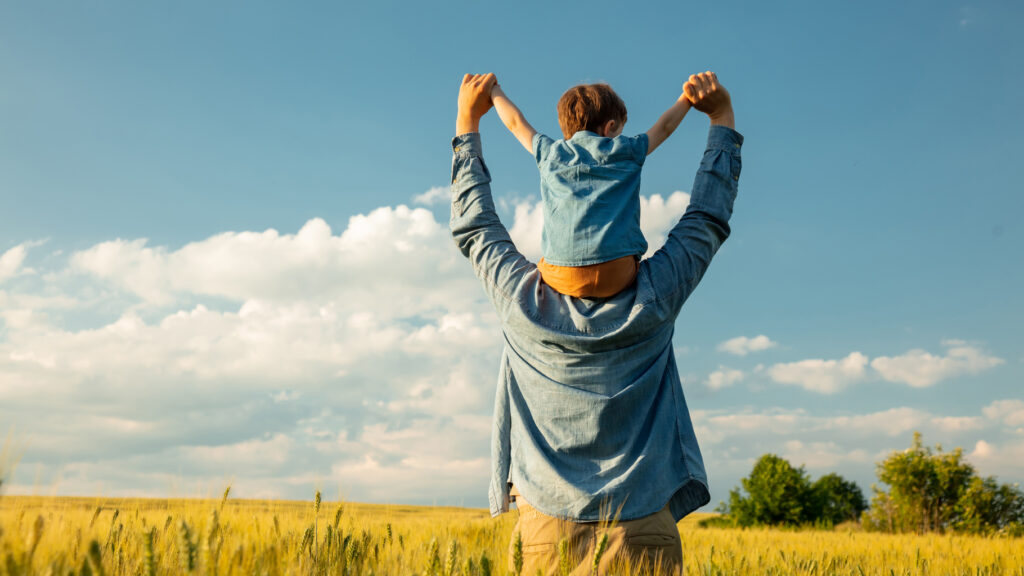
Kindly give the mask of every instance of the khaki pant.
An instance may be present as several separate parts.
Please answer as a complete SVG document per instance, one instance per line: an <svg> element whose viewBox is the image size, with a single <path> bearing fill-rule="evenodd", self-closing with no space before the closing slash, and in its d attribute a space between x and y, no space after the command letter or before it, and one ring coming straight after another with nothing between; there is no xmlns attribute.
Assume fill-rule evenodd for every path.
<svg viewBox="0 0 1024 576"><path fill-rule="evenodd" d="M534 576L539 573L546 576L561 574L560 563L565 555L571 576L590 576L593 572L595 549L605 533L609 537L597 569L599 575L623 574L682 575L682 543L676 524L667 508L647 517L610 524L593 522L581 523L564 520L542 514L531 506L520 496L515 497L519 514L509 547L509 570L514 571L514 551L517 534L522 538L523 560L521 576ZM566 553L560 554L560 547L567 547Z"/></svg>

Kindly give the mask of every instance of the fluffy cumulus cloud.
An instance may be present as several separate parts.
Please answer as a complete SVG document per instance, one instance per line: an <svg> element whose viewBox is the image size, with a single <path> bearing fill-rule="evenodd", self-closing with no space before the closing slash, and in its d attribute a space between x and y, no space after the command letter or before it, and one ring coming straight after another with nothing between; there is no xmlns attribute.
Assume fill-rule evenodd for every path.
<svg viewBox="0 0 1024 576"><path fill-rule="evenodd" d="M0 282L1 282L16 275L21 268L27 253L26 244L21 244L3 252L0 256Z"/></svg>
<svg viewBox="0 0 1024 576"><path fill-rule="evenodd" d="M983 351L960 341L945 341L946 354L934 355L920 349L911 350L899 356L874 358L870 366L882 376L886 381L906 384L918 388L929 387L942 380L965 375L975 374L1002 364L1004 360L987 354Z"/></svg>
<svg viewBox="0 0 1024 576"><path fill-rule="evenodd" d="M741 381L744 377L743 371L720 366L719 369L710 374L706 382L706 386L713 390L717 390L729 387Z"/></svg>
<svg viewBox="0 0 1024 576"><path fill-rule="evenodd" d="M872 413L849 416L837 416L829 419L826 428L845 431L860 435L867 434L882 434L888 436L904 436L916 429L920 428L931 420L930 414L919 409L908 407L899 407Z"/></svg>
<svg viewBox="0 0 1024 576"><path fill-rule="evenodd" d="M73 268L137 296L145 302L156 305L171 304L181 295L187 294L236 300L325 302L342 299L372 308L375 302L389 301L404 307L411 304L418 291L409 288L424 286L418 299L435 306L453 282L466 278L446 229L428 210L399 206L380 208L368 214L352 217L343 233L335 235L325 220L311 219L296 234L282 234L272 229L261 232L228 232L186 245L176 250L149 246L145 239L107 241L75 254L70 261Z"/></svg>
<svg viewBox="0 0 1024 576"><path fill-rule="evenodd" d="M1017 399L1001 400L993 402L982 410L986 418L1002 423L1006 426L1020 429L1024 433L1024 401Z"/></svg>
<svg viewBox="0 0 1024 576"><path fill-rule="evenodd" d="M800 440L791 440L783 443L783 450L781 455L795 465L803 465L814 470L834 469L845 463L870 463L871 455L865 450L860 448L848 449L835 442L807 442Z"/></svg>
<svg viewBox="0 0 1024 576"><path fill-rule="evenodd" d="M868 360L866 356L858 352L853 352L844 358L827 360L821 359L809 359L795 362L775 364L766 370L774 382L799 386L811 391L826 393L835 393L851 384L865 379Z"/></svg>
<svg viewBox="0 0 1024 576"><path fill-rule="evenodd" d="M776 364L766 370L773 382L800 386L807 390L826 394L835 393L855 383L872 378L908 385L915 388L926 388L940 381L964 375L976 374L1003 364L1004 360L986 353L979 348L960 341L943 341L947 353L937 356L920 349L911 350L901 355L877 357L871 360L860 352L854 352L841 359L812 359ZM958 421L954 419L946 422L949 427L970 426L969 421ZM721 344L721 348L740 339L734 339ZM741 343L735 345L737 350L741 349Z"/></svg>
<svg viewBox="0 0 1024 576"><path fill-rule="evenodd" d="M298 230L229 231L178 246L156 245L144 239L112 239L72 253L40 256L25 243L0 254L0 421L26 448L9 490L30 491L53 484L63 493L139 495L212 495L228 481L244 497L304 497L315 486L353 500L484 505L488 470L491 415L502 333L472 271L455 249L446 225L425 208L382 207L334 225L313 218ZM816 470L872 470L864 463L906 444L913 429L957 439L984 433L987 444L977 445L971 457L1000 474L999 458L1015 456L1024 425L1024 404L1014 398L991 402L981 413L937 414L910 405L863 413L813 413L804 409L736 407L694 410L693 417L718 499L747 471L752 460L764 452L781 453ZM704 387L721 391L761 375L818 392L834 392L867 377L868 358L857 352L839 360L805 360L749 370L721 366L708 375ZM654 251L687 205L687 194L643 198L643 226ZM542 211L538 203L516 205L510 229L523 252L538 257ZM990 356L963 351L967 344L948 343L942 377L993 364ZM749 353L775 346L766 336L737 339L725 351ZM427 191L415 200L430 205L447 188Z"/></svg>
<svg viewBox="0 0 1024 576"><path fill-rule="evenodd" d="M761 334L752 338L741 336L733 338L719 344L718 350L741 356L745 356L750 353L765 350L776 347L777 343L773 341L765 335Z"/></svg>
<svg viewBox="0 0 1024 576"><path fill-rule="evenodd" d="M451 194L450 188L446 186L434 186L424 192L413 197L413 202L417 204L428 205L433 205L442 204L450 202Z"/></svg>
<svg viewBox="0 0 1024 576"><path fill-rule="evenodd" d="M773 453L788 459L795 465L805 465L812 477L835 471L857 482L865 492L876 481L874 464L892 453L909 447L914 431L921 431L927 444L940 443L946 447L961 446L982 475L994 475L1007 482L1019 482L1024 476L1024 436L1000 435L997 422L992 422L981 416L995 406L997 410L1013 401L1001 401L983 409L952 417L911 406L900 406L861 413L850 413L841 409L825 411L796 408L751 406L713 409L693 409L691 413L705 461L711 463L713 501L724 498L729 487L737 483L737 479L748 474L755 459L762 454ZM726 486L715 485L722 477ZM989 439L979 441L979 433Z"/></svg>
<svg viewBox="0 0 1024 576"><path fill-rule="evenodd" d="M488 427L501 337L495 317L468 265L455 249L447 228L430 211L397 205L354 217L337 233L322 219L312 219L295 232L228 232L173 248L138 239L110 240L76 252L20 290L0 291L0 419L29 444L15 483L25 488L27 471L70 492L157 494L235 476L251 495L296 497L314 485L337 486L352 497L423 501L422 484L431 482L430 501L461 502L471 485L486 486ZM5 279L24 271L24 246L3 253ZM405 482L385 496L389 478ZM376 469L380 483L360 473Z"/></svg>
<svg viewBox="0 0 1024 576"><path fill-rule="evenodd" d="M143 238L109 240L46 262L52 268L25 281L28 243L9 249L0 256L0 281L18 278L17 289L0 290L0 421L12 424L31 446L21 464L14 488L31 489L27 474L77 493L161 494L234 477L239 490L253 496L302 496L311 485L338 486L349 498L423 501L483 503L495 377L502 338L493 313L469 267L455 249L446 225L425 208L394 206L354 216L336 230L323 219L311 219L297 231L231 231L177 246L156 245ZM688 194L643 197L645 232L655 250L688 204ZM518 205L510 229L525 254L539 256L542 211L539 204ZM430 205L447 199L448 187L436 187L414 197L414 203Z"/></svg>
<svg viewBox="0 0 1024 576"><path fill-rule="evenodd" d="M970 450L965 450L968 461L975 465L981 475L997 475L1002 482L1019 483L1024 474L1024 440L1018 438L999 442L995 441L978 440Z"/></svg>

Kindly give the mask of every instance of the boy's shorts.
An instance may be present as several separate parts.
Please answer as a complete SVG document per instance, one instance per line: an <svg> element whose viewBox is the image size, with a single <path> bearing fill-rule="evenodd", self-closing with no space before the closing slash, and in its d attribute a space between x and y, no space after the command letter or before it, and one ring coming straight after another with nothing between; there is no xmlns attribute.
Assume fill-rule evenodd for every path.
<svg viewBox="0 0 1024 576"><path fill-rule="evenodd" d="M635 256L628 256L605 262L587 266L571 267L550 265L542 258L537 264L544 282L559 293L579 298L604 298L612 296L630 286L634 281L638 271L639 259Z"/></svg>

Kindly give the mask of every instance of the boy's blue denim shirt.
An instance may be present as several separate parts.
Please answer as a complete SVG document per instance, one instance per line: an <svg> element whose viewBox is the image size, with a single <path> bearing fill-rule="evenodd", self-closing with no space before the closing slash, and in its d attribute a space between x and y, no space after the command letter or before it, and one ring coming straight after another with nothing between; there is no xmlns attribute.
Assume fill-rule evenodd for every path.
<svg viewBox="0 0 1024 576"><path fill-rule="evenodd" d="M706 473L677 370L672 342L677 315L727 235L740 172L742 135L728 128L712 125L687 210L668 235L664 247L640 263L636 284L609 299L580 299L559 294L542 282L537 267L519 252L496 214L479 133L460 134L453 141L451 232L458 247L470 261L500 319L505 342L500 366L492 435L492 473L489 495L492 516L508 510L510 482L515 485L525 500L544 514L580 521L599 521L618 510L622 520L644 517L669 506L676 521L709 501Z"/></svg>
<svg viewBox="0 0 1024 576"><path fill-rule="evenodd" d="M559 266L586 266L633 255L641 258L647 250L647 244L640 227L639 185L641 169L647 154L648 135L606 137L587 131L580 131L567 140L554 140L540 133L534 135L532 147L540 174L540 186L544 209L542 252L545 262Z"/></svg>

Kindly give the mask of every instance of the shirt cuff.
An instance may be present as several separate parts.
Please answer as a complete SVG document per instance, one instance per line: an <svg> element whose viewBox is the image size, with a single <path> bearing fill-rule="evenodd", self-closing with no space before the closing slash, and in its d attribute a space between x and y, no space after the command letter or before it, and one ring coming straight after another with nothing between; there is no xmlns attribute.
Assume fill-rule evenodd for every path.
<svg viewBox="0 0 1024 576"><path fill-rule="evenodd" d="M707 146L708 149L728 150L734 152L739 152L745 138L739 133L733 129L720 125L712 125L709 130Z"/></svg>
<svg viewBox="0 0 1024 576"><path fill-rule="evenodd" d="M457 155L466 156L482 156L482 142L480 132L471 132L459 135L453 138L452 143L453 152Z"/></svg>

